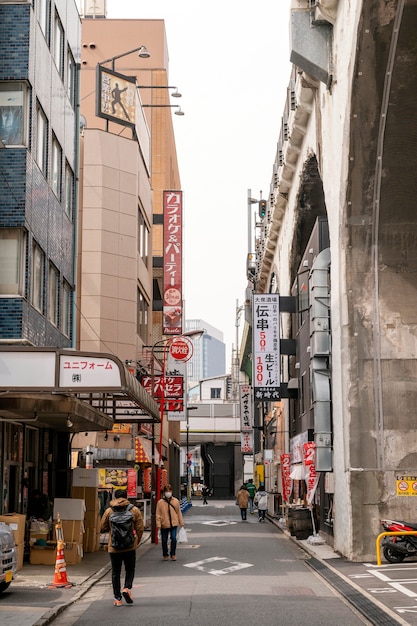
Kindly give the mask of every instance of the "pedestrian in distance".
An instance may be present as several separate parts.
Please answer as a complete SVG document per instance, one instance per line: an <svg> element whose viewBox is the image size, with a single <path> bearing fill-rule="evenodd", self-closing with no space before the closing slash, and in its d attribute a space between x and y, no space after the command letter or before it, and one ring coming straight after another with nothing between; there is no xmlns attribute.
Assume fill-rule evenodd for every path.
<svg viewBox="0 0 417 626"><path fill-rule="evenodd" d="M207 504L208 506L208 502L207 499L210 494L210 492L209 488L205 485L203 485L202 490L203 505Z"/></svg>
<svg viewBox="0 0 417 626"><path fill-rule="evenodd" d="M251 514L255 513L254 512L254 497L256 493L257 489L256 490L256 485L254 484L252 479L250 479L246 484L246 489L248 490L249 494L249 509Z"/></svg>
<svg viewBox="0 0 417 626"><path fill-rule="evenodd" d="M249 493L244 484L242 486L239 490L236 495L236 501L240 509L241 517L242 521L247 521L247 512L249 501Z"/></svg>
<svg viewBox="0 0 417 626"><path fill-rule="evenodd" d="M259 489L256 493L254 498L254 502L258 509L258 521L261 522L265 520L265 516L267 509L267 493L264 488L264 484L262 482Z"/></svg>
<svg viewBox="0 0 417 626"><path fill-rule="evenodd" d="M100 533L109 533L108 548L112 570L112 583L114 599L114 606L122 606L122 596L128 604L133 604L132 588L135 575L136 551L142 537L144 529L143 517L139 509L128 501L126 490L120 489L114 492L115 498L110 501L110 507L106 509L101 519ZM125 573L124 587L121 591L121 575L122 565L124 565Z"/></svg>
<svg viewBox="0 0 417 626"><path fill-rule="evenodd" d="M180 503L178 499L173 496L172 489L172 485L167 484L164 489L162 498L158 502L156 508L156 527L160 530L162 547L163 559L168 562L170 556L173 561L176 561L177 530L178 526L184 527L184 522L180 507ZM168 547L168 542L170 538L170 550Z"/></svg>

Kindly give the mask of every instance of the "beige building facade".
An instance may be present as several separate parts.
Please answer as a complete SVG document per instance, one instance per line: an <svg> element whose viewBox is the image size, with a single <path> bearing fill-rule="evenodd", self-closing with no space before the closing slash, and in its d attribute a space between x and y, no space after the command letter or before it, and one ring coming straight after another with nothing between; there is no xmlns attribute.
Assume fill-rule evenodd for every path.
<svg viewBox="0 0 417 626"><path fill-rule="evenodd" d="M78 233L77 349L112 353L130 364L134 373L143 374L160 369L158 362L152 363L152 346L162 338L163 190L181 190L172 118L173 108L169 106L168 53L164 20L116 20L83 18L82 23L81 66L81 108L80 205ZM135 124L130 126L96 116L97 66L135 79ZM88 444L98 448L106 448L120 449L119 462L123 462L135 445L133 439L138 432L138 425L132 424L129 431L104 439L103 435L77 436L73 443L80 449ZM162 455L170 482L179 483L179 422L165 422L162 435ZM139 433L154 437L156 449L160 440L159 425L152 431L144 425ZM137 51L145 45L150 54L149 58L140 58Z"/></svg>

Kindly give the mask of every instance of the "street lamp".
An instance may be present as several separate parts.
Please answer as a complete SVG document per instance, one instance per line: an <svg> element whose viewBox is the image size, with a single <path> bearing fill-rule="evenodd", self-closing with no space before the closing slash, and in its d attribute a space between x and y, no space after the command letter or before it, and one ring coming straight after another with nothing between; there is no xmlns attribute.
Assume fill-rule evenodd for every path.
<svg viewBox="0 0 417 626"><path fill-rule="evenodd" d="M115 60L136 52L138 52L138 56L141 58L148 58L151 56L149 52L145 46L141 45L139 47L126 52L115 56L101 62L97 65L102 65L107 63L112 62L112 68L114 71L115 67Z"/></svg>
<svg viewBox="0 0 417 626"><path fill-rule="evenodd" d="M185 114L181 109L180 105L157 104L142 104L143 109L144 108L171 108L173 107L179 109L173 113L177 115L182 116Z"/></svg>
<svg viewBox="0 0 417 626"><path fill-rule="evenodd" d="M186 331L180 335L177 335L162 339L151 346L143 346L146 347L151 347L152 359L152 373L154 365L155 353L158 347L162 349L163 353L162 373L161 382L160 415L159 459L156 475L156 485L154 490L155 494L155 507L161 496L161 482L162 460L163 427L164 423L163 419L165 411L165 373L166 371L168 350L176 341L199 337L205 332L205 330L194 330ZM155 515L151 516L151 539L153 543L158 544L158 539ZM179 360L183 362L188 360L192 355L192 351L188 354L183 354ZM192 348L192 344L190 340L188 348ZM153 380L152 382L152 391L153 389ZM154 437L153 439L153 447L154 445Z"/></svg>
<svg viewBox="0 0 417 626"><path fill-rule="evenodd" d="M140 89L174 89L175 91L169 95L176 98L182 97L182 94L178 91L178 87L174 86L156 85L138 85L136 86Z"/></svg>

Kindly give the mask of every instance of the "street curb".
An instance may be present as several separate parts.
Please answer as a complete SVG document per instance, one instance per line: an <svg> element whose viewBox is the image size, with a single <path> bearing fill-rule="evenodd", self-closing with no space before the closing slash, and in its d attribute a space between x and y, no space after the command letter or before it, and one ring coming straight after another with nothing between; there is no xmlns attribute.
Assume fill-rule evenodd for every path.
<svg viewBox="0 0 417 626"><path fill-rule="evenodd" d="M38 620L32 626L47 626L52 623L54 619L70 606L77 602L82 597L111 570L111 564L110 561L107 565L103 567L81 583L79 592L74 595L66 602L50 609ZM151 533L148 533L145 539L141 541L137 549L139 551L141 547L151 542Z"/></svg>
<svg viewBox="0 0 417 626"><path fill-rule="evenodd" d="M301 543L294 537L275 520L268 515L269 521L293 542L314 560L320 563L323 567L331 572L345 584L349 585L356 593L364 597L368 602L372 604L384 613L390 618L390 622L386 621L383 625L400 626L409 626L409 624L396 614L388 607L380 602L373 596L357 585L331 565L326 560L321 558L307 545ZM381 626L381 621L372 621L371 617L364 612L340 590L321 573L319 569L310 564L306 561L313 571L321 577L337 591L342 597L368 620L376 626Z"/></svg>

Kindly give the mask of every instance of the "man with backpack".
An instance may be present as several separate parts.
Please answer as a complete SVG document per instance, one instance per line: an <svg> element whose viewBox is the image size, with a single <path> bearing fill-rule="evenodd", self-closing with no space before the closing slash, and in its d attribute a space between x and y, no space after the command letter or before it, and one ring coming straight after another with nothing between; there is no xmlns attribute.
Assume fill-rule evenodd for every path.
<svg viewBox="0 0 417 626"><path fill-rule="evenodd" d="M128 604L133 604L133 599L131 591L135 574L136 550L140 542L144 529L143 517L139 509L128 501L126 490L120 489L114 492L115 499L110 501L110 507L106 509L101 519L100 532L109 534L108 548L112 569L112 582L114 598L114 606L122 606L122 595ZM121 573L122 563L125 568L125 582L123 590L121 590Z"/></svg>

